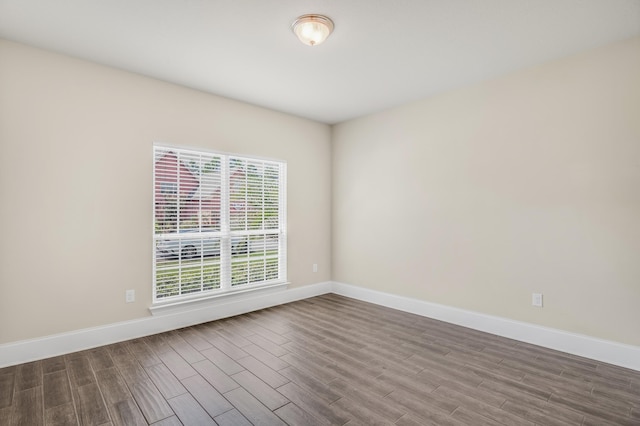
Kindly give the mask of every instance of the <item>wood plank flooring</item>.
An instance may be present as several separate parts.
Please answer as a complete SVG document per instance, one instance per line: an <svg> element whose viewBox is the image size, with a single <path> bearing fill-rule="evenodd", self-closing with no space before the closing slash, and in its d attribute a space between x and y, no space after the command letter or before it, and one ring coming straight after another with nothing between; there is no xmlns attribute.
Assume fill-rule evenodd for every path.
<svg viewBox="0 0 640 426"><path fill-rule="evenodd" d="M640 425L640 372L625 369L331 294L205 324L48 359L0 369L0 425L327 425Z"/></svg>

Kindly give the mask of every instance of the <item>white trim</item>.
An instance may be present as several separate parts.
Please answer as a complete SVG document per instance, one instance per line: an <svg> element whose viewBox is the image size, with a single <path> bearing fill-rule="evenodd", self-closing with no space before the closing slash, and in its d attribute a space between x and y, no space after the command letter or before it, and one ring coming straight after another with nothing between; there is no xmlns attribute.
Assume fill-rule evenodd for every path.
<svg viewBox="0 0 640 426"><path fill-rule="evenodd" d="M466 310L401 296L337 282L333 282L333 292L340 295L435 319L477 330L592 359L635 370L640 371L640 347L615 342L532 324Z"/></svg>
<svg viewBox="0 0 640 426"><path fill-rule="evenodd" d="M8 366L96 347L228 317L333 292L340 295L435 319L549 348L640 371L640 347L610 341L550 328L433 303L337 282L324 282L291 289L239 294L235 297L219 298L192 309L180 309L140 319L0 345L0 368Z"/></svg>
<svg viewBox="0 0 640 426"><path fill-rule="evenodd" d="M222 303L228 303L237 299L241 296L245 296L246 293L253 293L253 295L262 297L269 293L273 293L276 290L288 289L288 282L277 282L266 285L262 284L256 285L245 285L240 288L227 291L214 293L204 296L201 293L190 299L182 297L169 302L152 304L149 310L152 315L163 315L169 313L178 313L208 307L214 307Z"/></svg>
<svg viewBox="0 0 640 426"><path fill-rule="evenodd" d="M122 322L27 340L9 343L0 345L0 368L8 366L92 348L189 326L245 313L328 293L332 290L332 282L323 282L285 290L245 293L236 297L219 298L196 308L147 317L136 320Z"/></svg>
<svg viewBox="0 0 640 426"><path fill-rule="evenodd" d="M260 156L241 153L224 151L212 149L200 146L184 145L180 144L180 145L173 144L160 141L155 141L151 143L153 147L163 147L171 149L192 151L201 152L205 152L216 155L227 156L242 157L247 159L270 162L286 163L287 161L280 158Z"/></svg>

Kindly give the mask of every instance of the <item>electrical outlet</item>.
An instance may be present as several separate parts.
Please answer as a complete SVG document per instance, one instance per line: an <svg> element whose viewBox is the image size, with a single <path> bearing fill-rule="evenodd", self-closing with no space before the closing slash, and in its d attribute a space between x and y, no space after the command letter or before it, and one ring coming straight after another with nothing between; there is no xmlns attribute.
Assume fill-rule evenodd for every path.
<svg viewBox="0 0 640 426"><path fill-rule="evenodd" d="M318 265L314 263L313 266L313 271L314 273L318 272Z"/></svg>
<svg viewBox="0 0 640 426"><path fill-rule="evenodd" d="M127 303L131 303L135 301L135 290L131 289L132 290L126 290L125 298L126 302Z"/></svg>
<svg viewBox="0 0 640 426"><path fill-rule="evenodd" d="M532 306L538 307L542 307L543 305L543 295L540 293L532 293Z"/></svg>

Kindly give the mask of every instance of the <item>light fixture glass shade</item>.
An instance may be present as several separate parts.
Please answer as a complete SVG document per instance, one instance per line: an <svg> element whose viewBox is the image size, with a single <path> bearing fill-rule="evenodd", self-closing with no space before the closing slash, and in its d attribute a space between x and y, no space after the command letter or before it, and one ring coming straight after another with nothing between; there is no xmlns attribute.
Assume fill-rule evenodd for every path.
<svg viewBox="0 0 640 426"><path fill-rule="evenodd" d="M330 35L333 30L334 26L333 22L327 16L311 14L301 16L294 21L292 25L292 29L302 43L312 46L320 44Z"/></svg>

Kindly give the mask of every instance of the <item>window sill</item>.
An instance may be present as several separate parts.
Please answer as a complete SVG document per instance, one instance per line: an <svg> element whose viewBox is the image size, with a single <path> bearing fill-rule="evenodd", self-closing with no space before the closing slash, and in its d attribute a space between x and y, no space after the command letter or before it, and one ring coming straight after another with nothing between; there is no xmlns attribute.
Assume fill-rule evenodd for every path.
<svg viewBox="0 0 640 426"><path fill-rule="evenodd" d="M280 291L288 287L289 282L278 282L273 284L255 286L219 293L208 294L203 296L194 296L194 298L169 301L156 303L149 307L149 310L153 316L171 314L197 309L212 307L223 304L235 302L239 302L245 299L261 296Z"/></svg>

